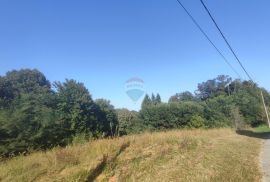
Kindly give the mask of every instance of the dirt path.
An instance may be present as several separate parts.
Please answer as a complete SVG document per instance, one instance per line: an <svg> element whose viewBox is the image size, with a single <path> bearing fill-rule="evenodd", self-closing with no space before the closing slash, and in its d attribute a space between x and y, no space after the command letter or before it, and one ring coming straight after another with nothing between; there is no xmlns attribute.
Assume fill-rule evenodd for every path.
<svg viewBox="0 0 270 182"><path fill-rule="evenodd" d="M264 142L261 155L261 162L264 174L263 178L263 182L270 182L270 139L266 139Z"/></svg>

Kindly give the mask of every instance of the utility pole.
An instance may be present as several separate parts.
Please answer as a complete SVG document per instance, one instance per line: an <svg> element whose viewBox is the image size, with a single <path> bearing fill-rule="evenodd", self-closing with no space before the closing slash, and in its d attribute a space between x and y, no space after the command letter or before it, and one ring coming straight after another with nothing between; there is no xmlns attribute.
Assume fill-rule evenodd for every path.
<svg viewBox="0 0 270 182"><path fill-rule="evenodd" d="M265 104L265 102L262 90L261 91L260 90L263 104L265 111L267 119L268 125L269 129L270 127L270 122L268 113L267 108Z"/></svg>
<svg viewBox="0 0 270 182"><path fill-rule="evenodd" d="M248 72L247 71L238 57L232 47L223 33L217 23L209 10L203 1L204 0L200 0L201 3L211 19L214 24L222 37L230 50L241 67L248 77L252 82L253 83L255 83ZM270 128L270 124L268 112L266 107L264 97L261 89L261 95L263 103L263 104L267 118L267 120L269 128Z"/></svg>

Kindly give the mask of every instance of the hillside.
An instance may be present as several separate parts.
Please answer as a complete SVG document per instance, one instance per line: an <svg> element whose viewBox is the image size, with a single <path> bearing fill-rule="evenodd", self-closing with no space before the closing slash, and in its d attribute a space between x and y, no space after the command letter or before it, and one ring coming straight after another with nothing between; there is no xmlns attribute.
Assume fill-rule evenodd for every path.
<svg viewBox="0 0 270 182"><path fill-rule="evenodd" d="M212 129L210 130L178 130L166 132L150 133L135 135L114 139L103 139L94 141L81 145L69 146L65 148L56 148L50 151L44 152L37 152L27 156L20 156L0 163L0 180L5 182L16 181L104 181L158 181L162 182L171 181L233 181L239 182L244 181L258 181L262 178L258 161L261 142L259 139L236 134L232 129Z"/></svg>

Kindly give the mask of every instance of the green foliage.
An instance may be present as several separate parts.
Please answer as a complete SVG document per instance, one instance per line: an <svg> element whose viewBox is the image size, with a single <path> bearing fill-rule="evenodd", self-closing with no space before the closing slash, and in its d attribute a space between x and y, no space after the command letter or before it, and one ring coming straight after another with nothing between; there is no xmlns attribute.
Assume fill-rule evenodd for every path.
<svg viewBox="0 0 270 182"><path fill-rule="evenodd" d="M63 83L57 82L54 84L56 92L53 90L50 83L42 73L37 70L24 69L22 70L8 72L5 76L0 77L0 156L9 156L27 152L34 150L47 149L56 146L63 146L71 142L78 143L91 137L114 135L117 124L117 118L113 106L109 104L109 101L101 100L97 100L97 104L93 101L89 92L82 83L77 82L74 80L67 80Z"/></svg>
<svg viewBox="0 0 270 182"><path fill-rule="evenodd" d="M75 81L76 80L67 80L63 83L56 82L55 86L57 90L57 111L60 117L60 121L67 127L66 129L70 131L70 136L76 135L80 133L86 133L90 134L96 126L97 121L97 117L95 111L96 106L90 95L89 91L85 88L83 84Z"/></svg>
<svg viewBox="0 0 270 182"><path fill-rule="evenodd" d="M139 116L139 113L135 111L130 111L127 109L119 109L117 110L118 126L118 135L120 136L129 134L134 133L138 133L145 130L145 128L142 121L141 120Z"/></svg>
<svg viewBox="0 0 270 182"><path fill-rule="evenodd" d="M11 103L15 96L14 95L14 91L13 93L11 82L7 81L8 80L4 77L0 77L0 108L7 108Z"/></svg>
<svg viewBox="0 0 270 182"><path fill-rule="evenodd" d="M80 133L82 134L78 134L72 137L72 144L76 145L77 144L83 144L87 142L92 137L84 133Z"/></svg>
<svg viewBox="0 0 270 182"><path fill-rule="evenodd" d="M56 145L62 145L64 142L64 135L61 129L59 130L56 128L61 128L55 121L57 117L54 111L55 95L51 89L49 81L48 82L43 74L36 70L25 70L8 72L6 76L1 78L6 82L6 88L0 87L1 93L8 93L4 91L7 90L13 97L0 97L4 100L9 102L1 102L0 121L1 126L0 130L3 137L1 140L0 155L12 155L35 149L42 149L49 148Z"/></svg>
<svg viewBox="0 0 270 182"><path fill-rule="evenodd" d="M256 133L268 133L269 135L270 132L270 128L265 124L263 124L258 126L254 129Z"/></svg>
<svg viewBox="0 0 270 182"><path fill-rule="evenodd" d="M232 79L229 76L221 75L216 78L199 84L198 83L197 97L201 99L202 100L206 100L209 98L211 98L220 95L224 95L228 94L226 91L230 89L227 87L230 82L231 84Z"/></svg>
<svg viewBox="0 0 270 182"><path fill-rule="evenodd" d="M142 103L142 108L153 105L156 105L161 103L161 98L159 94L156 95L156 96L152 93L151 99L148 94L146 94Z"/></svg>
<svg viewBox="0 0 270 182"><path fill-rule="evenodd" d="M241 114L238 107L233 107L231 110L231 114L232 126L237 130L245 129L248 126L247 123L245 123L243 115Z"/></svg>
<svg viewBox="0 0 270 182"><path fill-rule="evenodd" d="M188 91L184 91L186 92L178 93L170 97L169 102L174 102L189 101L195 101L197 100L195 96L190 92Z"/></svg>
<svg viewBox="0 0 270 182"><path fill-rule="evenodd" d="M181 103L174 103L153 105L146 107L140 111L140 115L146 127L152 130L158 130L176 128L182 128L186 126L190 121L193 115L196 115L203 116L204 107L199 104L200 103L192 102L185 102Z"/></svg>
<svg viewBox="0 0 270 182"><path fill-rule="evenodd" d="M157 94L155 100L155 104L157 104L161 103L161 98L159 94Z"/></svg>
<svg viewBox="0 0 270 182"><path fill-rule="evenodd" d="M190 122L188 123L188 127L193 128L201 128L205 127L205 119L203 117L195 115L196 116L192 116Z"/></svg>
<svg viewBox="0 0 270 182"><path fill-rule="evenodd" d="M247 125L252 126L257 126L263 124L266 118L260 96L260 88L255 84L249 81L233 80L230 77L221 75L214 79L198 84L198 89L195 95L189 92L177 93L170 98L169 103L162 103L161 98L159 94L152 94L151 98L146 94L140 112L132 111L125 109L121 109L115 110L108 100L100 99L93 101L91 95L85 86L81 83L74 80L67 80L63 83L59 82L54 82L54 88L51 88L51 84L42 73L37 70L26 69L9 71L5 76L0 76L0 156L10 156L35 150L44 150L56 146L64 146L70 143L82 143L92 138L115 136L120 136L133 133L138 133L147 130L153 131L158 130L164 130L178 128L197 128L230 127L241 128ZM266 105L270 105L270 94L264 89L262 89Z"/></svg>
<svg viewBox="0 0 270 182"><path fill-rule="evenodd" d="M247 124L254 126L261 124L262 124L265 117L264 110L261 99L259 89L255 85L244 82L238 89L238 91L233 95L234 99L234 101L239 108L240 112L243 116ZM264 95L266 96L270 95L268 93Z"/></svg>
<svg viewBox="0 0 270 182"><path fill-rule="evenodd" d="M231 108L234 106L230 97L227 97L223 95L222 95L209 99L204 102L205 104L204 116L206 119L206 126L210 128L215 127L220 127L231 126L231 122L230 117Z"/></svg>
<svg viewBox="0 0 270 182"><path fill-rule="evenodd" d="M205 112L206 114L206 118L211 124L208 125L218 126L216 124L225 126L232 125L233 122L228 120L232 120L232 116L230 114L232 108L237 108L239 116L242 118L247 125L256 126L263 123L266 117L263 109L262 102L260 95L260 88L255 84L250 81L232 80L230 77L221 75L216 78L212 80L209 80L198 85L197 97L206 102L208 107ZM264 89L262 89L267 105L270 103L270 94ZM221 121L219 123L213 122L217 120ZM241 126L243 123L241 120Z"/></svg>
<svg viewBox="0 0 270 182"><path fill-rule="evenodd" d="M159 104L155 105L151 101L155 98L153 94L150 104L145 105L140 112L140 115L146 128L153 130L162 129L188 127L204 127L208 128L219 127L229 127L242 128L247 126L245 125L255 126L264 123L266 117L264 112L260 95L260 88L255 84L249 81L232 80L229 76L220 75L217 78L198 84L198 89L195 96L189 92L178 93L172 96L169 100L169 104ZM262 89L267 104L270 104L270 95L266 90ZM194 104L200 107L201 109L195 109ZM188 106L193 102L193 107Z"/></svg>
<svg viewBox="0 0 270 182"><path fill-rule="evenodd" d="M118 126L117 114L115 110L113 105L110 104L110 101L102 99L97 99L96 102L98 109L97 114L98 112L98 117L97 130L104 133L103 134L103 135L108 136L113 136L116 134L117 124Z"/></svg>
<svg viewBox="0 0 270 182"><path fill-rule="evenodd" d="M148 94L146 94L143 100L141 108L142 107L143 108L148 106L151 105L151 100Z"/></svg>

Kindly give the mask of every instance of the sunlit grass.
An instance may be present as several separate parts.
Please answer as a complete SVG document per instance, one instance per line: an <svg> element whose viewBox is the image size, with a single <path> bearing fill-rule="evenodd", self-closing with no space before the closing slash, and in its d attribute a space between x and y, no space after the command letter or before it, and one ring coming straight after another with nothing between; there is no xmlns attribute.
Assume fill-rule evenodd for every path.
<svg viewBox="0 0 270 182"><path fill-rule="evenodd" d="M260 181L261 175L258 160L261 142L260 139L239 135L230 129L214 129L210 130L178 130L166 132L148 133L124 137L116 139L109 139L99 140L80 145L66 147L61 149L57 148L47 152L39 152L26 156L22 156L0 163L0 181L90 181L95 179L97 181L158 181L162 182L171 181L233 181L237 182Z"/></svg>
<svg viewBox="0 0 270 182"><path fill-rule="evenodd" d="M270 132L270 128L266 125L261 125L255 128L254 129L255 132L258 133L265 133Z"/></svg>

